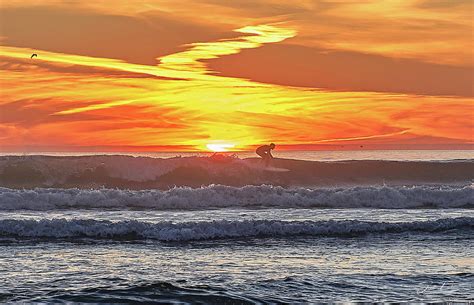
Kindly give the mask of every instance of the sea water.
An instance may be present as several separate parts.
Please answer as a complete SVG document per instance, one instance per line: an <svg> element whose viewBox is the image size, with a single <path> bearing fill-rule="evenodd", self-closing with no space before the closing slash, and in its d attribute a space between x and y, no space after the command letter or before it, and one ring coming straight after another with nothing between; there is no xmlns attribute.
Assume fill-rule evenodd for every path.
<svg viewBox="0 0 474 305"><path fill-rule="evenodd" d="M0 192L0 301L87 302L137 302L239 304L276 302L373 301L466 301L474 299L474 252L472 247L474 228L474 191L471 180L463 173L452 183L411 183L409 173L401 172L406 178L403 184L370 184L341 186L265 185L232 186L228 185L177 186L170 189L85 187L95 176L82 175L79 186L68 188L58 187L58 181L47 175L59 176L67 170L55 159L4 159L0 166L15 174L24 173L26 164L46 178L36 186L26 188L2 185ZM454 166L462 161L462 167L472 166L470 152L437 154L429 153L404 154L397 152L385 157L350 154L334 157L329 162L358 159L411 161L417 166L424 160L432 162L422 168L443 175L437 162ZM146 159L127 164L120 159L121 166L132 168L119 174L106 164L100 168L111 169L110 174L132 177L130 187L143 179L177 169L164 162L158 172L146 172ZM94 162L74 159L65 160L74 176L84 167L96 166ZM206 170L213 173L213 169L206 164ZM400 163L404 171L407 164Z"/></svg>
<svg viewBox="0 0 474 305"><path fill-rule="evenodd" d="M331 161L354 160L385 160L408 161L424 161L447 160L474 159L474 150L365 150L347 151L343 150L327 151L279 151L278 149L273 152L275 157L282 158L312 161ZM99 152L47 152L25 152L21 153L15 152L0 152L0 156L6 156L11 155L15 156L20 155L24 156L33 155L64 156L82 156L105 155L122 155L138 157L169 158L180 156L184 157L199 156L209 156L213 154L209 152ZM223 153L230 155L234 154L240 158L258 157L253 151L240 151L238 152L229 152Z"/></svg>

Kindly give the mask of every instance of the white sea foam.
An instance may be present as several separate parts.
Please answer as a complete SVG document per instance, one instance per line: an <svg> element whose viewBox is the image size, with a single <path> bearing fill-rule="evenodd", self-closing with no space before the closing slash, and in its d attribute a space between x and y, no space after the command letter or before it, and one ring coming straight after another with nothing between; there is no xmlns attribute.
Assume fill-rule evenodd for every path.
<svg viewBox="0 0 474 305"><path fill-rule="evenodd" d="M440 219L433 221L422 221L394 223L382 222L373 222L352 220L334 221L291 221L267 220L225 221L170 223L172 222L153 223L134 221L111 222L111 221L53 219L33 220L0 220L0 237L37 238L67 238L132 239L150 239L162 241L183 241L251 237L280 237L304 235L309 236L358 236L368 234L378 234L412 232L441 232L456 229L463 229L470 230L474 228L474 218L470 217Z"/></svg>
<svg viewBox="0 0 474 305"><path fill-rule="evenodd" d="M434 208L449 208L474 207L474 186L459 187L451 186L424 186L394 187L384 186L333 188L287 188L264 185L258 186L235 187L216 185L198 188L178 187L166 191L154 190L143 190L137 191L113 189L86 190L80 189L51 189L38 188L30 190L21 190L5 188L0 188L0 210L17 210L21 209L34 210L69 209L115 209L132 208L158 210L179 209L202 209L236 207L256 208L261 207L286 208L322 208L326 207L337 208L380 208L399 209L427 207Z"/></svg>

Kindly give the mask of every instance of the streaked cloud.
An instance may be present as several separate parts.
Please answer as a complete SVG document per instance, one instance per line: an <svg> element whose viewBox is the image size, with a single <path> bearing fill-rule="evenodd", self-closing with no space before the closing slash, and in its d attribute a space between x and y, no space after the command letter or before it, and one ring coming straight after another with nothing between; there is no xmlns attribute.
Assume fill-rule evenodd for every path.
<svg viewBox="0 0 474 305"><path fill-rule="evenodd" d="M465 48L473 44L465 36L473 26L466 21L466 12L459 10L466 4L426 6L418 1L386 1L383 6L374 1L296 1L291 3L272 0L248 1L227 4L219 1L140 1L141 5L119 0L112 6L98 0L92 3L49 1L34 2L10 1L0 9L8 25L1 33L0 64L1 97L0 104L0 146L19 147L119 147L180 147L186 149L207 149L208 144L233 145L240 150L267 141L290 145L362 143L411 143L417 139L429 144L473 143L474 100L468 86L472 52ZM64 26L57 37L31 29L24 32L16 30L19 22L28 18L25 12L38 13L32 20L46 27ZM87 24L83 33L73 31L79 24ZM34 52L39 54L37 58L28 58ZM106 27L96 30L94 23Z"/></svg>
<svg viewBox="0 0 474 305"><path fill-rule="evenodd" d="M340 91L362 91L393 92L426 95L442 95L474 97L474 77L473 68L421 62L410 59L398 59L377 55L343 51L330 51L323 49L283 44L275 44L251 50L243 50L241 53L209 61L210 68L220 75L251 79L255 81L267 83L314 88L316 87Z"/></svg>

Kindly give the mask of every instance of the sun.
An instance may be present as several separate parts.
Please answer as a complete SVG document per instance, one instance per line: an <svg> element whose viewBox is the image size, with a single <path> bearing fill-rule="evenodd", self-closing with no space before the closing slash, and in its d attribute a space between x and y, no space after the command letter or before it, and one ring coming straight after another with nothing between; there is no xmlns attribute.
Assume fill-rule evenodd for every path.
<svg viewBox="0 0 474 305"><path fill-rule="evenodd" d="M225 152L232 148L236 146L234 144L226 143L210 143L205 146L208 148L208 149L214 152Z"/></svg>

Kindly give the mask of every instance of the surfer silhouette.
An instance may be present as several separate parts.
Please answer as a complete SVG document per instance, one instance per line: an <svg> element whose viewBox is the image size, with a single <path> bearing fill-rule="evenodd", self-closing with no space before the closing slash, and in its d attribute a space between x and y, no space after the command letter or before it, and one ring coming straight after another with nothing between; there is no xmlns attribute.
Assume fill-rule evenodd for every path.
<svg viewBox="0 0 474 305"><path fill-rule="evenodd" d="M261 146L256 149L256 154L260 156L266 167L268 167L269 164L271 159L273 159L271 152L275 147L276 145L273 143L269 144L271 145L265 145Z"/></svg>

